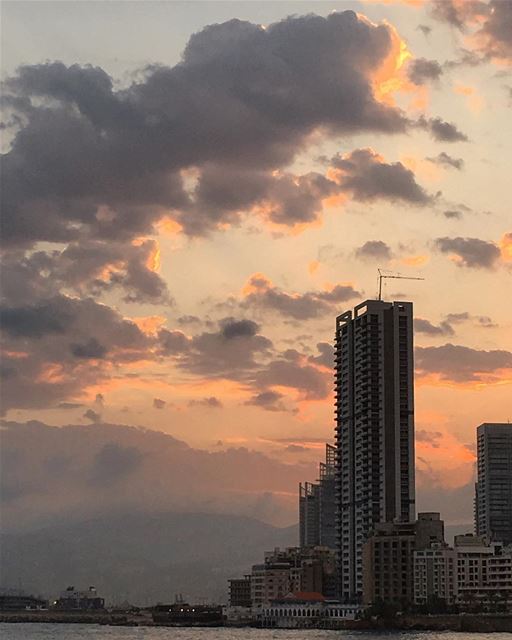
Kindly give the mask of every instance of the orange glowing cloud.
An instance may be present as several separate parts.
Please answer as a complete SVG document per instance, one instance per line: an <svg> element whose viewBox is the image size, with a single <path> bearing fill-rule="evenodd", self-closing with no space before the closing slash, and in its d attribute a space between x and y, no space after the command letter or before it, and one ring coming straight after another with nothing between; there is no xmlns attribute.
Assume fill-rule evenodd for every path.
<svg viewBox="0 0 512 640"><path fill-rule="evenodd" d="M135 317L129 318L141 331L147 335L151 336L156 334L162 327L166 322L166 318L162 316L155 315L153 316Z"/></svg>
<svg viewBox="0 0 512 640"><path fill-rule="evenodd" d="M406 62L412 59L412 55L407 46L406 42L402 39L393 25L386 23L391 39L391 50L371 79L373 91L376 100L395 107L395 97L397 93L410 94L413 98L409 107L417 109L425 109L428 101L428 90L426 86L415 85L408 78ZM368 20L363 16L359 15L360 19Z"/></svg>
<svg viewBox="0 0 512 640"><path fill-rule="evenodd" d="M406 266L417 267L425 265L430 259L428 255L413 255L411 256L407 256L400 259L400 262Z"/></svg>
<svg viewBox="0 0 512 640"><path fill-rule="evenodd" d="M512 232L503 235L500 241L500 245L501 257L504 262L512 262Z"/></svg>

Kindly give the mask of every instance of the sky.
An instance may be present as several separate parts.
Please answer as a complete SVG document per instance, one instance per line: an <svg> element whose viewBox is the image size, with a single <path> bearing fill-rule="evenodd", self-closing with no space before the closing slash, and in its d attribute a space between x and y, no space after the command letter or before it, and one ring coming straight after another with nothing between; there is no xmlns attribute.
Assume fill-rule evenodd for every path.
<svg viewBox="0 0 512 640"><path fill-rule="evenodd" d="M326 443L333 440L332 345L336 315L377 294L377 268L424 280L385 280L384 299L412 300L415 316L417 507L441 511L447 522L471 522L476 426L483 422L506 422L512 415L512 224L509 159L512 148L512 1L419 0L370 2L2 2L2 52L2 404L8 509L13 522L23 513L28 524L40 521L49 512L78 512L133 501L158 508L204 508L242 513L283 525L296 521L297 481L313 480ZM178 480L189 472L197 478L185 500ZM97 499L97 472L109 490L105 499ZM96 471L99 464L115 470L114 475ZM67 489L54 500L56 485Z"/></svg>

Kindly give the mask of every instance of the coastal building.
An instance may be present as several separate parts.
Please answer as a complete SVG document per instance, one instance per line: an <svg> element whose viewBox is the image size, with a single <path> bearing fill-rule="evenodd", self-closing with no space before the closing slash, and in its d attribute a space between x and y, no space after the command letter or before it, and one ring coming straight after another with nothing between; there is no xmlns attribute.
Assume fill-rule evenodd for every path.
<svg viewBox="0 0 512 640"><path fill-rule="evenodd" d="M253 566L250 578L251 603L253 607L260 607L274 600L279 600L291 592L317 592L322 594L326 597L334 597L336 588L336 560L334 551L326 547L292 547L284 549L277 548L270 552L265 553L264 563Z"/></svg>
<svg viewBox="0 0 512 640"><path fill-rule="evenodd" d="M262 627L269 628L310 628L314 627L335 628L335 623L345 619L355 620L361 613L363 609L358 605L350 605L328 600L319 593L298 592L288 594L283 598L272 602L262 608L258 619Z"/></svg>
<svg viewBox="0 0 512 640"><path fill-rule="evenodd" d="M506 423L484 423L477 428L477 477L475 501L475 530L477 535L484 536L490 541L497 541L508 545L512 544L512 424Z"/></svg>
<svg viewBox="0 0 512 640"><path fill-rule="evenodd" d="M414 550L414 603L419 606L428 604L434 600L438 602L442 601L446 606L453 606L457 600L457 554L454 549L443 543L433 544L430 549Z"/></svg>
<svg viewBox="0 0 512 640"><path fill-rule="evenodd" d="M505 548L501 543L495 542L487 543L485 536L465 535L455 536L454 548L457 556L457 601L463 607L468 609L479 608L495 609L499 605L509 610L512 606L512 547Z"/></svg>
<svg viewBox="0 0 512 640"><path fill-rule="evenodd" d="M368 605L380 601L399 604L405 606L414 602L415 596L414 555L417 550L430 549L432 545L444 543L444 525L439 513L420 513L416 522L378 523L363 547L363 602Z"/></svg>
<svg viewBox="0 0 512 640"><path fill-rule="evenodd" d="M336 469L335 462L336 448L326 443L326 451L325 462L321 462L319 466L319 476L316 483L307 482L299 484L299 543L301 547L314 546L324 546L335 549L336 545L336 521L335 517L336 507L335 484L335 475Z"/></svg>
<svg viewBox="0 0 512 640"><path fill-rule="evenodd" d="M24 593L23 591L7 589L2 589L0 592L0 611L8 612L9 611L38 611L48 609L48 601L42 597L38 597Z"/></svg>
<svg viewBox="0 0 512 640"><path fill-rule="evenodd" d="M378 300L368 300L337 317L335 341L336 443L337 544L340 595L344 602L356 602L363 596L363 547L370 533L378 523L413 522L415 517L414 408L413 377L413 311L411 302L386 302Z"/></svg>
<svg viewBox="0 0 512 640"><path fill-rule="evenodd" d="M228 581L229 585L229 607L252 607L251 590L251 575L247 575L240 579L232 579Z"/></svg>
<svg viewBox="0 0 512 640"><path fill-rule="evenodd" d="M54 604L55 608L57 609L69 611L81 611L100 610L104 609L104 599L98 596L96 589L93 585L86 590L76 590L74 586L69 586L66 590L62 592L59 598Z"/></svg>

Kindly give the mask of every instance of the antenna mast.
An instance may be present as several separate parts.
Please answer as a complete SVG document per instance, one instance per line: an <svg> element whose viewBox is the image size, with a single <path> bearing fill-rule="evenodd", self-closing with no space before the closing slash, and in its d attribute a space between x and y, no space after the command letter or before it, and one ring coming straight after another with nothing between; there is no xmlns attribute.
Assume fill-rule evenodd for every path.
<svg viewBox="0 0 512 640"><path fill-rule="evenodd" d="M383 274L380 268L378 268L379 279L379 283L378 300L381 301L382 299L382 283L383 279L398 279L419 280L425 280L425 278L419 277L402 276L398 273L393 275L394 274Z"/></svg>

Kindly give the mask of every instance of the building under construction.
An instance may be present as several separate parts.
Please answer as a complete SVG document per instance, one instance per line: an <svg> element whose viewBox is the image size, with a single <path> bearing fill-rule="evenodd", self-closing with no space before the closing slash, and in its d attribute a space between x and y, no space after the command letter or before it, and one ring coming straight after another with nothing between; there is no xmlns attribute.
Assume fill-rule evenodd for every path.
<svg viewBox="0 0 512 640"><path fill-rule="evenodd" d="M325 462L321 462L319 466L319 477L316 483L307 482L299 484L300 547L306 547L324 546L334 549L336 545L335 516L336 503L335 498L335 460L336 450L334 446L326 444L326 453Z"/></svg>

